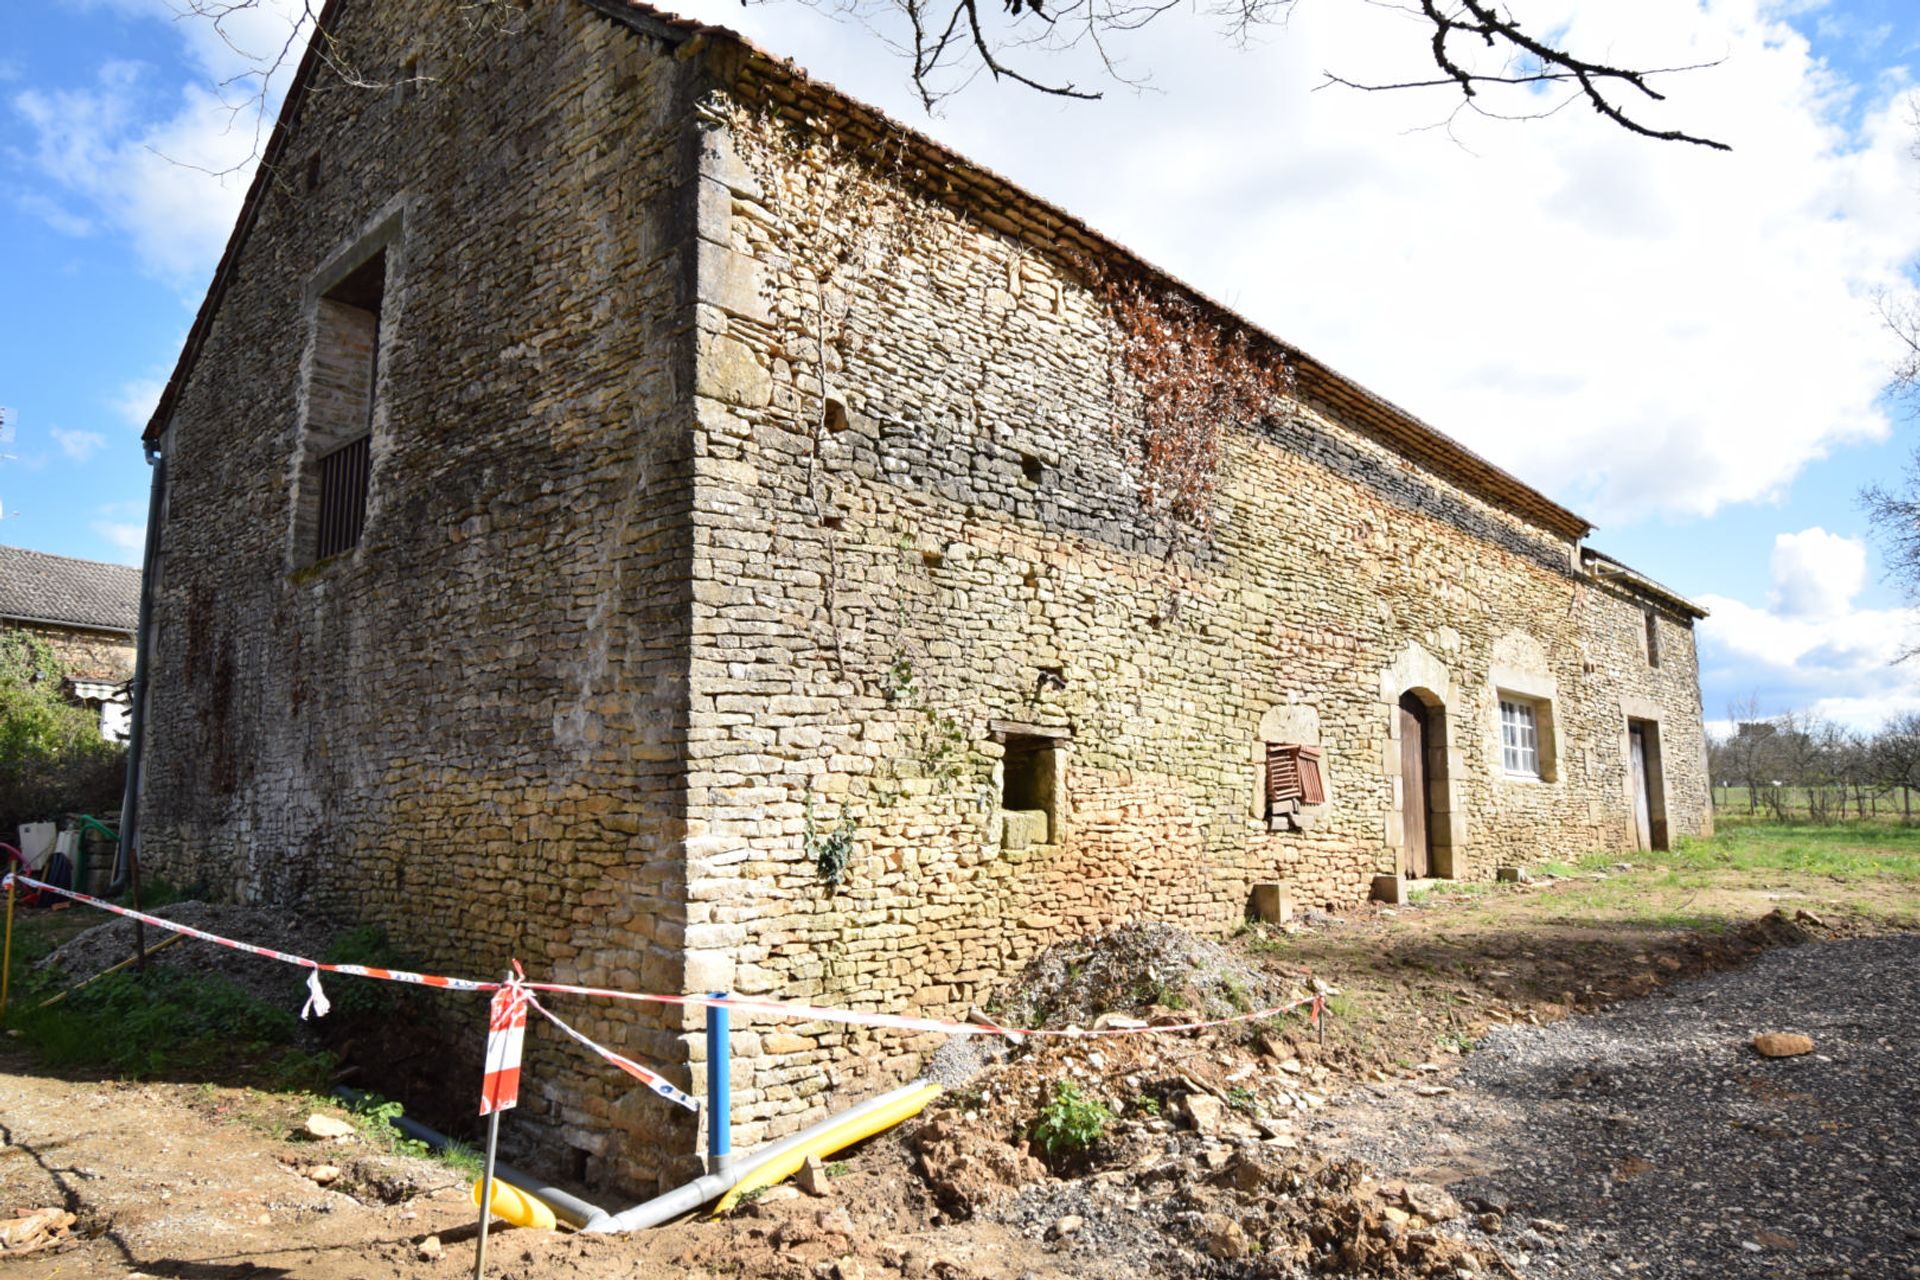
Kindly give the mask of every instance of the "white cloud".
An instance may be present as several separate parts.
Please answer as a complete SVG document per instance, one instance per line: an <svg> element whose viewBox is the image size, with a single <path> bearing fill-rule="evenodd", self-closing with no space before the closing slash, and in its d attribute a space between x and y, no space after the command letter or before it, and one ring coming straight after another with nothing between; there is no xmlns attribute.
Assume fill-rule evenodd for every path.
<svg viewBox="0 0 1920 1280"><path fill-rule="evenodd" d="M106 445L106 439L101 434L89 431L52 428L49 433L67 457L75 461L84 463Z"/></svg>
<svg viewBox="0 0 1920 1280"><path fill-rule="evenodd" d="M63 205L39 192L19 192L14 196L17 207L30 216L39 219L60 234L80 239L93 233L94 226L91 220L73 212Z"/></svg>
<svg viewBox="0 0 1920 1280"><path fill-rule="evenodd" d="M119 60L102 64L90 86L73 89L26 88L13 95L9 104L31 133L25 159L63 198L42 192L28 199L27 208L66 234L103 224L128 240L148 273L191 294L205 283L230 231L278 102L302 48L297 40L267 87L265 108L258 101L264 73L278 64L303 10L300 0L274 0L238 9L223 23L182 15L166 0L108 0L80 8L107 8L124 16L167 20L179 34L191 82L169 85L151 66Z"/></svg>
<svg viewBox="0 0 1920 1280"><path fill-rule="evenodd" d="M122 563L137 565L142 563L146 530L143 524L121 521L97 520L92 523L92 530L115 548L115 559Z"/></svg>
<svg viewBox="0 0 1920 1280"><path fill-rule="evenodd" d="M1759 694L1766 714L1802 708L1856 726L1873 727L1895 712L1920 708L1920 666L1899 660L1920 638L1920 610L1905 608L1861 608L1854 601L1866 582L1865 548L1859 540L1837 536L1817 527L1777 536L1771 562L1773 581L1769 607L1761 608L1725 596L1706 596L1700 601L1712 614L1698 625L1703 684Z"/></svg>
<svg viewBox="0 0 1920 1280"><path fill-rule="evenodd" d="M1829 533L1818 526L1796 533L1778 534L1770 562L1774 583L1773 608L1781 614L1824 620L1844 614L1867 581L1867 552L1863 540Z"/></svg>
<svg viewBox="0 0 1920 1280"><path fill-rule="evenodd" d="M105 66L90 89L58 91L24 90L13 98L13 107L34 132L33 164L71 198L84 202L102 222L129 240L142 265L153 275L184 290L203 284L232 226L251 171L254 136L215 96L195 87L180 92L173 117L154 123L142 122L140 111L150 100L147 69L126 62Z"/></svg>
<svg viewBox="0 0 1920 1280"><path fill-rule="evenodd" d="M1732 155L1629 136L1578 104L1548 118L1512 124L1465 114L1438 130L1458 99L1450 92L1371 94L1318 86L1326 68L1373 82L1432 76L1424 26L1392 6L1334 2L1301 5L1259 48L1236 53L1203 22L1172 13L1120 48L1136 71L1152 67L1156 92L1070 106L981 78L929 130L1068 209L1604 524L1655 514L1706 515L1730 503L1778 498L1804 466L1846 444L1883 438L1890 426L1875 404L1891 355L1869 298L1920 254L1920 178L1900 69L1869 86L1845 83L1764 0L1619 0L1606 4L1545 0L1523 7L1530 30L1566 30L1573 46L1652 66L1723 60L1715 67L1659 80L1671 101L1644 104L1646 121L1730 140ZM923 128L905 85L905 67L856 30L800 5L690 0L693 14L734 27Z"/></svg>
<svg viewBox="0 0 1920 1280"><path fill-rule="evenodd" d="M165 377L140 377L125 382L110 398L111 408L129 425L142 429L147 426L166 384Z"/></svg>

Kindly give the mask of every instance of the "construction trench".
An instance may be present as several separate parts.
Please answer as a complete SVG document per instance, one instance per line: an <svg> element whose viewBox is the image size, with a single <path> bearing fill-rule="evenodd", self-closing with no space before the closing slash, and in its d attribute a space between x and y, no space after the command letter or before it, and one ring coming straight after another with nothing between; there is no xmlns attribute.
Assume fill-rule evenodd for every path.
<svg viewBox="0 0 1920 1280"><path fill-rule="evenodd" d="M1325 918L1216 945L1163 928L1130 929L1061 946L1011 982L989 1017L995 1024L1127 1031L1135 1021L1183 1026L1312 992L1347 1014L1329 1019L1325 1045L1303 1014L1200 1030L1099 1037L957 1037L927 1067L943 1090L919 1118L828 1157L792 1182L752 1188L724 1215L697 1212L731 1183L749 1181L762 1152L739 1152L732 1167L653 1205L624 1212L602 1192L520 1177L580 1226L613 1227L672 1219L628 1238L637 1252L604 1253L600 1232L530 1233L496 1224L495 1261L540 1276L542 1267L663 1267L661 1274L725 1273L724 1258L747 1259L753 1274L803 1276L817 1264L884 1277L944 1261L940 1275L1063 1274L1427 1276L1601 1274L1573 1264L1611 1238L1617 1257L1634 1256L1600 1227L1582 1228L1536 1182L1524 1197L1487 1175L1483 1156L1462 1148L1502 1138L1474 1118L1500 1115L1506 1103L1473 1100L1476 1065L1519 1061L1503 1046L1588 1025L1588 1010L1673 1007L1657 994L1674 982L1780 956L1840 954L1832 926L1771 917L1725 938L1631 939L1638 952L1593 951L1584 993L1547 993L1566 979L1555 961L1491 947L1473 967L1477 976L1422 990L1389 1020L1377 979L1346 990L1325 957L1384 950L1426 982L1437 953L1393 932L1442 927L1467 904L1439 902L1370 918ZM474 1217L465 1184L406 1202L419 1247L463 1248ZM1038 1135L1066 1085L1108 1112L1100 1138L1081 1151L1046 1147ZM305 995L297 971L192 939L155 959L214 955L223 965L273 968L289 1000ZM325 1200L345 1206L387 1182L340 1158L349 1182ZM1621 1203L1665 1175L1617 1161ZM1421 1123L1451 1114L1424 1162L1406 1148ZM117 925L71 944L73 957L108 954ZM1591 1072L1544 1090L1546 1100L1605 1087ZM1516 901L1578 884L1511 890ZM335 998L352 976L326 977ZM1420 1042L1427 1057L1394 1061ZM476 1076L448 1086L471 1095ZM1328 995L1299 972L1310 966ZM1455 1033L1478 1052L1463 1058ZM1434 1011L1464 1010L1457 1024Z"/></svg>

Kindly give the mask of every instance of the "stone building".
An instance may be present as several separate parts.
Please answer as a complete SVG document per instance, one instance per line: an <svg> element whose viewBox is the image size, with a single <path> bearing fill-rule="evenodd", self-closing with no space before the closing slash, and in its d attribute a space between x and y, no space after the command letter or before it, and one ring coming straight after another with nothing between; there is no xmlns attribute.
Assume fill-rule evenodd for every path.
<svg viewBox="0 0 1920 1280"><path fill-rule="evenodd" d="M1040 947L1121 921L1156 918L1217 935L1243 921L1256 883L1312 904L1358 904L1382 874L1487 879L1502 865L1665 841L1709 826L1692 604L1583 545L1588 523L1395 406L1189 290L1068 215L729 34L614 0L535 0L509 26L467 25L452 0L337 0L324 20L358 90L310 54L148 437L167 462L141 823L147 864L244 898L298 901L378 924L432 966L496 973L513 957L558 980L669 992L715 991L960 1015ZM684 1169L693 1133L647 1090L626 1091L568 1044L536 1035L518 1131L585 1179L634 1185ZM912 1070L925 1039L750 1022L734 1032L737 1143L789 1130L827 1102ZM1231 422L1168 411L1134 301L1210 351L1267 399ZM582 1004L565 1009L587 1033L700 1084L700 1014Z"/></svg>
<svg viewBox="0 0 1920 1280"><path fill-rule="evenodd" d="M47 643L66 670L64 691L69 698L99 714L102 737L118 742L126 738L129 701L125 686L133 674L140 581L140 571L127 566L53 555L21 548L0 546L0 629L21 630Z"/></svg>

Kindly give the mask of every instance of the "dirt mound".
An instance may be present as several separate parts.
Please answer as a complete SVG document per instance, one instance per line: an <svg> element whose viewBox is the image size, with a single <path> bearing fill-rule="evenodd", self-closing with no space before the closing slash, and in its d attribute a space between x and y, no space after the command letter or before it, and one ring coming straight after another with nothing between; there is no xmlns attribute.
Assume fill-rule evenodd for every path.
<svg viewBox="0 0 1920 1280"><path fill-rule="evenodd" d="M1164 924L1130 924L1099 934L1057 944L1038 955L1000 994L992 1007L1012 1027L1089 1026L1104 1012L1140 1013L1179 1010L1209 1017L1222 1017L1280 1003L1291 995L1291 985L1236 956L1227 948Z"/></svg>
<svg viewBox="0 0 1920 1280"><path fill-rule="evenodd" d="M1198 1190L1194 1202L1215 1206L1195 1220L1195 1239L1210 1256L1225 1261L1256 1259L1254 1274L1291 1275L1295 1267L1350 1276L1379 1277L1450 1277L1496 1265L1492 1249L1438 1228L1464 1212L1445 1190L1421 1183L1377 1182L1375 1169L1360 1160L1342 1158L1324 1162L1301 1158L1284 1164L1240 1154L1212 1182L1213 1196Z"/></svg>
<svg viewBox="0 0 1920 1280"><path fill-rule="evenodd" d="M911 1136L924 1176L942 1206L964 1218L1011 1200L1025 1185L1046 1178L1046 1168L1027 1151L989 1135L978 1124L950 1114L922 1126Z"/></svg>
<svg viewBox="0 0 1920 1280"><path fill-rule="evenodd" d="M150 910L149 914L232 939L320 960L337 927L284 909L212 904L189 900ZM297 1009L305 1001L306 970L187 936L153 955L148 963L177 971L223 977L264 1002ZM135 944L135 921L115 917L72 938L40 961L39 968L57 970L77 983L131 957ZM147 926L146 945L150 949L167 938L166 931Z"/></svg>

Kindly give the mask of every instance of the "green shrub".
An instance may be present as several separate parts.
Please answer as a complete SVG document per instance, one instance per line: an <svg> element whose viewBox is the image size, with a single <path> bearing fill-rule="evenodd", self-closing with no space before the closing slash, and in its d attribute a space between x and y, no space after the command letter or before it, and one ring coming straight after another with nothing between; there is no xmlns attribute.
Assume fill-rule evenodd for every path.
<svg viewBox="0 0 1920 1280"><path fill-rule="evenodd" d="M1048 1156L1072 1155L1084 1151L1100 1139L1114 1118L1113 1113L1098 1100L1087 1096L1072 1082L1062 1082L1057 1087L1052 1101L1043 1107L1031 1131L1031 1139Z"/></svg>
<svg viewBox="0 0 1920 1280"><path fill-rule="evenodd" d="M45 641L24 631L0 631L0 831L12 831L18 823L44 819L65 811L100 812L118 809L125 778L125 750L100 738L96 714L67 700L63 688L68 670Z"/></svg>
<svg viewBox="0 0 1920 1280"><path fill-rule="evenodd" d="M351 975L343 975L327 985L329 997L335 1010L347 1015L393 1016L397 1011L418 1011L421 992L413 987ZM394 947L383 930L376 926L362 925L343 931L331 940L321 959L328 964L351 964L369 967L412 971L418 967L416 961Z"/></svg>

